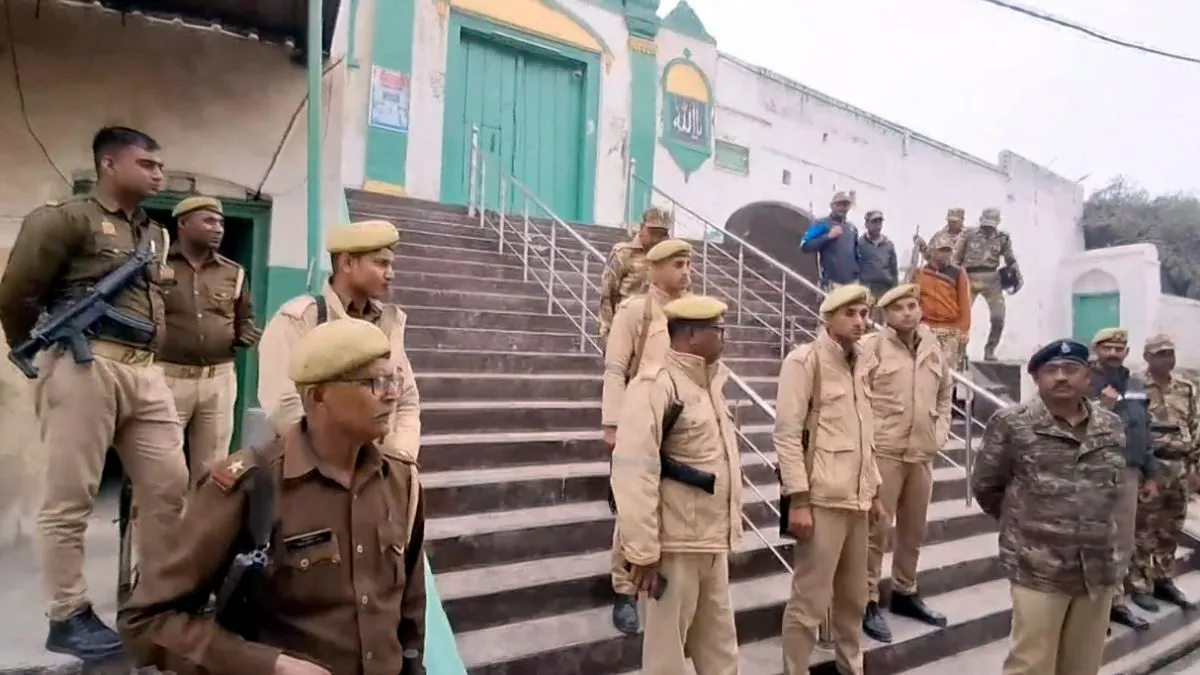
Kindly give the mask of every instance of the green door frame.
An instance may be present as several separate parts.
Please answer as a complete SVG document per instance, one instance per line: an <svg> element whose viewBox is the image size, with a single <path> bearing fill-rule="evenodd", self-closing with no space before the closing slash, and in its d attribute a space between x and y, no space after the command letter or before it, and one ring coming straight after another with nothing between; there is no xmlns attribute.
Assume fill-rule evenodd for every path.
<svg viewBox="0 0 1200 675"><path fill-rule="evenodd" d="M252 233L248 253L251 262L247 269L258 325L264 325L267 318L262 313L266 306L268 289L267 278L270 229L271 202L231 199L222 197L221 200L226 217L251 220ZM258 362L256 350L240 350L236 360L238 375L238 396L235 408L233 447L238 448L245 410L258 406L257 398ZM170 211L181 200L189 195L177 192L161 192L145 200L142 204L143 208ZM91 190L92 180L78 180L73 187L73 193L78 194Z"/></svg>
<svg viewBox="0 0 1200 675"><path fill-rule="evenodd" d="M577 214L555 214L567 220L586 223L594 223L594 210L602 55L549 40L531 33L452 9L447 34L447 78L462 77L466 58L463 42L464 33L523 52L570 63L584 69L584 119L580 120L583 144L580 160L579 208ZM449 169L447 158L454 158L455 164L468 155L469 133L459 128L463 120L466 103L465 90L461 93L452 86L448 86L444 105L442 169L440 201L464 205L468 200L468 186ZM592 133L588 133L588 120L596 126Z"/></svg>

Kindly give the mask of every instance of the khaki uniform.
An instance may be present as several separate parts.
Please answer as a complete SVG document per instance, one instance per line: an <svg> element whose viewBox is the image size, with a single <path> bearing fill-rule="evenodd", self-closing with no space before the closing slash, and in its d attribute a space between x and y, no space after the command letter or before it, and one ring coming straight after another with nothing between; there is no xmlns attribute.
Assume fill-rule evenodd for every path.
<svg viewBox="0 0 1200 675"><path fill-rule="evenodd" d="M181 427L185 430L190 474L194 483L212 463L228 456L234 429L234 407L237 395L236 348L252 348L259 340L248 283L241 265L215 252L201 266L195 267L176 249L172 249L167 259L176 283L165 299L166 335L157 357L175 401Z"/></svg>
<svg viewBox="0 0 1200 675"><path fill-rule="evenodd" d="M59 345L38 356L39 375L33 390L47 464L43 500L38 516L38 550L49 617L53 622L68 618L89 607L84 571L83 537L101 477L107 448L114 447L131 479L140 512L137 536L142 558L153 559L177 528L187 488L187 472L182 453L182 438L173 399L162 374L152 363L164 330L163 287L171 282L169 270L163 263L169 243L165 229L140 210L128 216L96 194L44 206L29 214L22 223L0 286L0 319L10 346L25 341L43 309L54 308L83 293L95 282L125 262L128 250L153 246L161 261L114 298L116 310L154 324L158 330L150 343L136 344L104 331L90 342L95 361L80 365Z"/></svg>
<svg viewBox="0 0 1200 675"><path fill-rule="evenodd" d="M894 591L907 595L917 594L917 564L933 487L932 462L947 439L950 427L950 398L953 387L949 373L948 362L929 328L921 324L918 328L918 341L915 351L904 344L892 328L886 327L862 339L861 351L868 361L867 370L872 393L871 404L874 421L875 456L881 478L879 499L885 511L895 517L894 531L884 523L872 524L868 563L868 588L870 600L878 602L882 559L889 532L893 534L894 549L891 575Z"/></svg>
<svg viewBox="0 0 1200 675"><path fill-rule="evenodd" d="M650 285L648 293L625 299L613 320L612 329L605 348L605 365L602 394L602 427L617 427L623 408L627 384L636 376L641 363L661 365L670 345L667 329L667 320L662 308L671 298L659 288ZM621 545L618 528L614 526L613 543L610 564L613 591L618 595L631 596L635 594L625 562L621 555ZM641 355L635 354L643 331L647 334Z"/></svg>
<svg viewBox="0 0 1200 675"><path fill-rule="evenodd" d="M851 362L840 345L823 330L813 342L793 349L783 361L778 388L774 444L779 463L782 494L790 495L794 504L806 502L811 506L814 526L811 538L794 546L794 575L791 596L785 608L782 631L785 675L808 673L811 655L818 641L818 629L832 605L832 630L839 671L853 675L862 675L861 621L867 602L868 514L881 481L873 450L873 414L870 406L867 361L859 351ZM808 428L810 442L807 450L803 439Z"/></svg>
<svg viewBox="0 0 1200 675"><path fill-rule="evenodd" d="M303 415L300 398L287 372L288 360L297 341L317 324L317 302L312 296L301 296L286 302L264 328L258 351L260 355L258 393L259 402L277 429L284 429L298 421ZM402 383L390 426L391 430L382 442L387 453L417 461L420 445L419 396L413 371L404 347L406 316L398 307L371 301L363 308L348 307L327 282L322 290L330 321L348 317L360 318L375 324L389 336L392 346L391 360Z"/></svg>
<svg viewBox="0 0 1200 675"><path fill-rule="evenodd" d="M609 334L615 315L622 301L632 296L646 291L649 285L647 270L648 264L645 258L647 251L643 246L639 237L636 233L630 241L617 243L613 246L603 271L600 286L600 335L603 339Z"/></svg>
<svg viewBox="0 0 1200 675"><path fill-rule="evenodd" d="M1123 423L1117 415L1086 402L1087 420L1073 428L1050 413L1039 399L997 412L989 422L970 479L974 495L982 510L1000 521L1000 565L1012 585L1012 647L1004 666L1004 675L1043 675L1047 673L1095 675L1101 666L1110 605L1122 578L1121 535L1112 515L1118 511L1125 471Z"/></svg>
<svg viewBox="0 0 1200 675"><path fill-rule="evenodd" d="M406 556L415 529L423 524L419 484L414 463L373 445L363 446L349 489L344 487L317 462L301 424L294 424L263 450L239 452L215 467L193 495L176 543L160 566L141 575L131 599L117 618L127 648L141 664L185 674L256 675L272 672L275 659L283 652L318 663L332 673L399 674L405 647L423 651L425 628L425 570L423 556L417 558L411 577L406 575ZM247 498L241 482L256 460L249 453L258 452L260 465L274 483L277 497L275 529L269 551L271 565L258 593L255 641L246 640L199 613L214 579L224 579L224 568L245 527Z"/></svg>
<svg viewBox="0 0 1200 675"><path fill-rule="evenodd" d="M998 344L1004 328L1006 315L1006 302L1004 292L1001 286L999 269L1002 261L1009 267L1017 264L1009 234L993 226L980 226L966 231L958 241L953 258L954 264L965 268L971 280L971 306L981 294L989 307L990 328L984 352L991 357Z"/></svg>
<svg viewBox="0 0 1200 675"><path fill-rule="evenodd" d="M720 362L709 365L701 357L672 351L666 353L665 366L644 369L631 384L624 403L614 453L612 484L618 507L623 557L636 566L660 565L660 573L670 581L662 598L647 602L641 673L648 675L685 675L687 658L692 659L696 672L708 675L734 675L738 672L736 631L729 587L728 554L741 538L742 477L740 459L732 418L722 391L729 372ZM660 446L667 457L716 476L715 493L711 496L691 486L660 478ZM672 393L684 408L668 439L661 439L661 421Z"/></svg>

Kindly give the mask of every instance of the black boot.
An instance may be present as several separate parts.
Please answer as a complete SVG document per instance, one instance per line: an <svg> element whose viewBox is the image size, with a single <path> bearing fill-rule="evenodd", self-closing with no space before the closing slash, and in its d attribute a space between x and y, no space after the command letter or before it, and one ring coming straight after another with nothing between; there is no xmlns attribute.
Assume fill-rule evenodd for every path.
<svg viewBox="0 0 1200 675"><path fill-rule="evenodd" d="M1136 592L1130 594L1130 601L1142 609L1149 612L1155 613L1160 610L1160 605L1150 593Z"/></svg>
<svg viewBox="0 0 1200 675"><path fill-rule="evenodd" d="M876 601L870 601L865 610L862 623L864 633L872 639L882 643L891 643L893 638L889 627Z"/></svg>
<svg viewBox="0 0 1200 675"><path fill-rule="evenodd" d="M639 631L639 617L635 597L619 595L613 605L612 620L614 627L623 634L636 635Z"/></svg>
<svg viewBox="0 0 1200 675"><path fill-rule="evenodd" d="M64 621L51 621L45 647L48 651L69 655L84 661L102 661L121 654L121 640L118 634L97 617L92 608L88 607Z"/></svg>
<svg viewBox="0 0 1200 675"><path fill-rule="evenodd" d="M946 627L948 623L946 616L929 607L917 594L905 594L893 592L891 596L889 608L892 613L938 627Z"/></svg>
<svg viewBox="0 0 1200 675"><path fill-rule="evenodd" d="M1117 606L1113 606L1110 612L1110 621L1138 631L1146 630L1150 627L1150 623L1135 614L1126 606L1121 605Z"/></svg>
<svg viewBox="0 0 1200 675"><path fill-rule="evenodd" d="M1158 599L1178 606L1185 610L1195 609L1196 604L1189 600L1173 581L1168 579L1155 582L1153 592L1153 597Z"/></svg>

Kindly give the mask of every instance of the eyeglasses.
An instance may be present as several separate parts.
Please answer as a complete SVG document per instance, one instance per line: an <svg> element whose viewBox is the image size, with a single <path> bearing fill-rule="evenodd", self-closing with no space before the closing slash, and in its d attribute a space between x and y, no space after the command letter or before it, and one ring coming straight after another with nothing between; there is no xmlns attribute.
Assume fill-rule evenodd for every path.
<svg viewBox="0 0 1200 675"><path fill-rule="evenodd" d="M374 396L381 396L387 393L396 393L399 389L400 382L396 377L389 375L370 378L363 378L344 380L342 382L353 384L358 384L369 388Z"/></svg>

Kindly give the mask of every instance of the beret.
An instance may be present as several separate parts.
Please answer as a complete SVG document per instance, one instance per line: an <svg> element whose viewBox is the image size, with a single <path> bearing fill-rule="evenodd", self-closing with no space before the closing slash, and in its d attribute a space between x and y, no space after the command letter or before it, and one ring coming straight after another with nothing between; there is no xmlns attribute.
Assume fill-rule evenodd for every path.
<svg viewBox="0 0 1200 675"><path fill-rule="evenodd" d="M644 211L642 218L642 222L646 227L669 230L672 224L674 219L672 214L658 207L650 207Z"/></svg>
<svg viewBox="0 0 1200 675"><path fill-rule="evenodd" d="M293 350L290 366L291 379L298 385L310 385L333 381L380 358L390 356L391 346L388 337L374 324L359 319L345 318L318 325L301 337Z"/></svg>
<svg viewBox="0 0 1200 675"><path fill-rule="evenodd" d="M1128 343L1128 331L1122 328L1116 327L1110 327L1099 330L1095 335L1092 342L1093 346L1107 342Z"/></svg>
<svg viewBox="0 0 1200 675"><path fill-rule="evenodd" d="M326 248L329 253L368 253L392 247L399 241L399 234L395 226L385 220L370 220L351 223L343 226L335 226L328 234Z"/></svg>
<svg viewBox="0 0 1200 675"><path fill-rule="evenodd" d="M222 203L217 199L211 197L197 196L192 196L182 200L176 205L172 211L172 217L176 218L200 210L208 210L223 215L223 210Z"/></svg>
<svg viewBox="0 0 1200 675"><path fill-rule="evenodd" d="M947 212L946 220L961 221L965 218L965 210L962 208L950 208Z"/></svg>
<svg viewBox="0 0 1200 675"><path fill-rule="evenodd" d="M868 222L875 220L882 220L884 217L882 212L877 210L873 210L867 212L864 218L865 221Z"/></svg>
<svg viewBox="0 0 1200 675"><path fill-rule="evenodd" d="M920 298L919 287L915 284L909 283L897 286L883 293L876 302L877 307L884 308L901 299L911 297L916 298Z"/></svg>
<svg viewBox="0 0 1200 675"><path fill-rule="evenodd" d="M646 253L645 258L648 262L653 263L661 262L676 257L691 257L693 250L691 245L687 241L676 239L668 239L655 245Z"/></svg>
<svg viewBox="0 0 1200 675"><path fill-rule="evenodd" d="M1166 351L1173 351L1175 348L1175 344L1172 338L1168 335L1164 333L1159 333L1148 338L1145 344L1144 352L1151 354Z"/></svg>
<svg viewBox="0 0 1200 675"><path fill-rule="evenodd" d="M829 293L819 308L819 312L824 315L833 313L842 308L854 304L870 304L871 296L870 292L866 287L859 284L847 284L838 287Z"/></svg>
<svg viewBox="0 0 1200 675"><path fill-rule="evenodd" d="M1060 339L1052 342L1037 350L1031 357L1028 363L1027 369L1030 374L1034 374L1042 367L1053 361L1068 361L1077 363L1087 366L1089 360L1090 352L1088 346L1074 340Z"/></svg>
<svg viewBox="0 0 1200 675"><path fill-rule="evenodd" d="M727 310L727 306L724 302L708 296L698 295L688 295L667 303L663 309L664 313L669 320L687 320L698 321L715 320L721 317Z"/></svg>
<svg viewBox="0 0 1200 675"><path fill-rule="evenodd" d="M987 208L982 211L980 218L980 223L987 225L997 225L1000 221L1000 210L996 208Z"/></svg>

